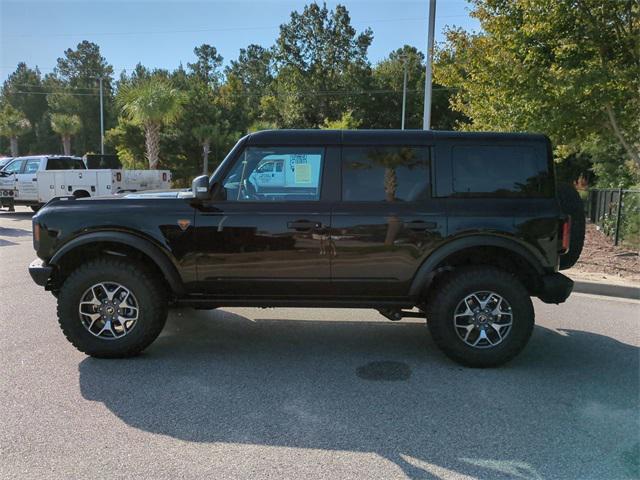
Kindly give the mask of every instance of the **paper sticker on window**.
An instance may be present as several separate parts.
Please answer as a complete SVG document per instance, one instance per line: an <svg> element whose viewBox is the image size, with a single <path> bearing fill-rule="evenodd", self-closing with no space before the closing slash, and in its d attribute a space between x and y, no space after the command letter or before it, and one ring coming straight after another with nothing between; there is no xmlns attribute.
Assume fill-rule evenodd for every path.
<svg viewBox="0 0 640 480"><path fill-rule="evenodd" d="M311 168L310 164L302 164L300 163L295 165L295 183L311 183Z"/></svg>

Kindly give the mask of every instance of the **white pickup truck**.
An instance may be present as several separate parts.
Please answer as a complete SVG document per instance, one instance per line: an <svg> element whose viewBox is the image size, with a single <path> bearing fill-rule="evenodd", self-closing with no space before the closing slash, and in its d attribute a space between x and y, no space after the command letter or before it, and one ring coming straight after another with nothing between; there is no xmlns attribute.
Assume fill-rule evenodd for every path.
<svg viewBox="0 0 640 480"><path fill-rule="evenodd" d="M135 191L170 188L171 176L169 170L139 170L105 169L89 170L81 158L65 156L33 156L16 158L6 165L0 173L0 196L12 196L15 205L28 205L35 211L51 199L58 196L72 195L78 197L102 196L128 191Z"/></svg>

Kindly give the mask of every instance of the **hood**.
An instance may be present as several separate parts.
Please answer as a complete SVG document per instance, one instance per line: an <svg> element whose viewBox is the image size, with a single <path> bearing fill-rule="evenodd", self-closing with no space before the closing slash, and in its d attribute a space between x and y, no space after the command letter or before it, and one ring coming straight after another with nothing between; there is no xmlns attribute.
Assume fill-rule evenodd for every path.
<svg viewBox="0 0 640 480"><path fill-rule="evenodd" d="M153 190L134 192L120 194L116 195L118 198L127 199L146 199L169 198L187 198L193 195L190 189L167 189L165 190Z"/></svg>
<svg viewBox="0 0 640 480"><path fill-rule="evenodd" d="M189 189L166 189L162 190L150 190L130 192L118 192L111 195L104 195L78 198L77 200L81 201L106 200L147 199L170 198L188 198L192 196L192 191Z"/></svg>
<svg viewBox="0 0 640 480"><path fill-rule="evenodd" d="M112 201L118 202L121 200L147 200L160 199L183 198L193 198L192 190L186 189L168 189L166 190L152 190L136 192L122 192L110 195L76 198L72 196L67 196L53 197L44 207L61 206L61 202L66 203L71 200L80 204L96 202Z"/></svg>
<svg viewBox="0 0 640 480"><path fill-rule="evenodd" d="M0 189L6 190L4 189L14 190L16 182L15 181L15 177L14 173L9 175L0 175Z"/></svg>
<svg viewBox="0 0 640 480"><path fill-rule="evenodd" d="M194 197L191 190L181 189L169 189L165 190L154 190L135 192L122 192L117 194L100 196L77 198L70 196L53 197L38 213L43 213L55 209L61 209L65 211L69 211L73 209L86 207L90 205L102 208L122 208L127 209L134 205L140 207L144 205L147 200L171 199L182 198L186 199Z"/></svg>

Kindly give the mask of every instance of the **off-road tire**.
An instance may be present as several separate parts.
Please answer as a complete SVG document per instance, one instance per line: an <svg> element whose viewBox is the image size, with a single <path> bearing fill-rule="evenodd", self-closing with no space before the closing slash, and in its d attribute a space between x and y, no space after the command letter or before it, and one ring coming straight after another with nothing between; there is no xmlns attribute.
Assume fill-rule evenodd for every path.
<svg viewBox="0 0 640 480"><path fill-rule="evenodd" d="M480 368L498 366L507 362L523 350L531 335L534 324L534 309L528 292L518 279L506 271L490 266L473 266L459 268L446 276L428 296L426 308L427 324L433 339L437 346L451 359L465 366ZM511 330L501 343L493 347L482 349L472 347L464 343L456 333L453 322L454 314L457 306L466 296L479 291L492 291L506 299L511 306L513 315Z"/></svg>
<svg viewBox="0 0 640 480"><path fill-rule="evenodd" d="M560 270L564 270L572 267L578 260L583 249L585 234L585 226L586 222L583 202L575 188L571 184L559 183L557 189L558 199L563 213L570 215L571 219L570 248L568 252L560 256Z"/></svg>
<svg viewBox="0 0 640 480"><path fill-rule="evenodd" d="M115 257L106 257L89 261L76 269L67 277L59 291L57 312L60 326L67 339L80 351L91 356L101 358L123 358L135 356L141 352L155 340L163 328L167 317L167 296L161 283L139 263ZM105 339L94 336L83 326L78 311L79 303L84 292L94 284L111 281L119 283L129 289L137 299L140 312L134 328L120 339Z"/></svg>

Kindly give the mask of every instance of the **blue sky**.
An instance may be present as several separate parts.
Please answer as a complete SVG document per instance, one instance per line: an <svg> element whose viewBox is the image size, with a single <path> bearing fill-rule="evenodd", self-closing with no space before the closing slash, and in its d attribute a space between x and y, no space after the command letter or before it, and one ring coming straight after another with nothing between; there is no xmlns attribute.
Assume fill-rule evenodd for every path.
<svg viewBox="0 0 640 480"><path fill-rule="evenodd" d="M99 44L103 55L114 68L117 76L123 69L131 70L139 61L149 67L173 68L193 61L193 48L203 43L214 45L225 59L225 63L237 57L240 48L252 43L271 46L278 34L280 24L287 22L291 11L301 10L308 1L263 0L259 1L126 1L122 0L98 1L83 0L63 1L0 0L0 81L4 80L15 68L18 61L25 61L30 66L38 66L44 74L50 72L63 51L85 39ZM382 59L392 50L406 44L413 45L424 51L426 47L428 1L359 0L355 1L343 0L351 15L353 25L359 31L371 26L374 33L374 41L369 51L369 58L374 63ZM456 25L469 30L479 30L478 22L469 16L469 5L466 0L439 0L437 5L436 28L436 41L442 40L443 27ZM327 2L330 8L338 2Z"/></svg>

